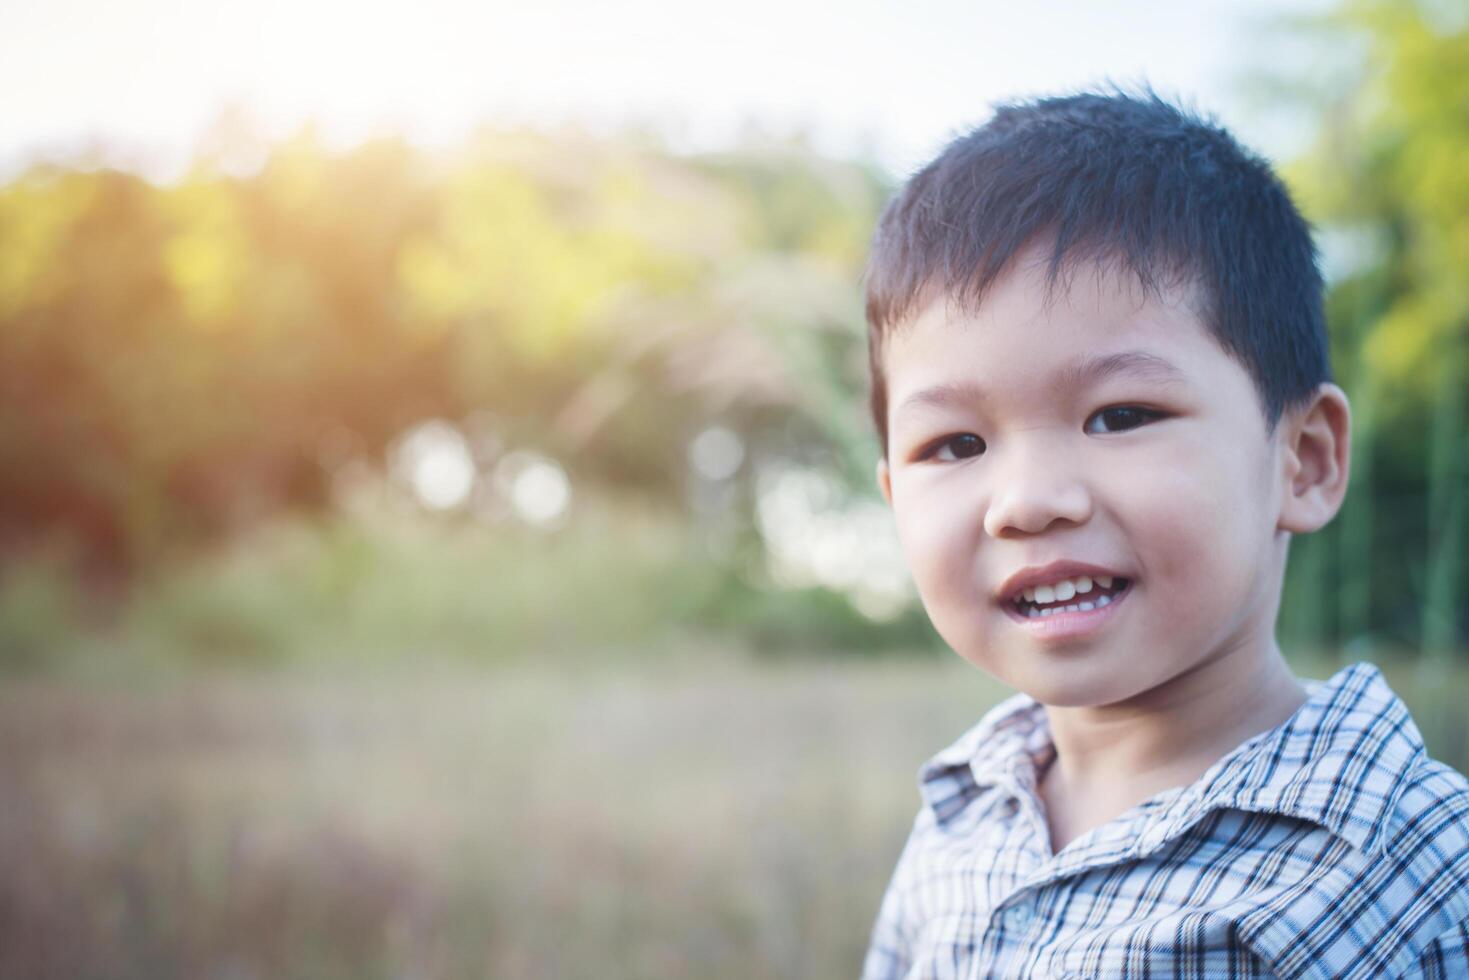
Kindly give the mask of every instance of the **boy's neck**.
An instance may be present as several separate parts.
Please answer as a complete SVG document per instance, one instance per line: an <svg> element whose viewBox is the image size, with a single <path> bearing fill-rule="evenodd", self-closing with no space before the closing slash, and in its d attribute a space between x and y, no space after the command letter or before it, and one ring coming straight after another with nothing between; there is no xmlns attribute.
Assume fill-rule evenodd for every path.
<svg viewBox="0 0 1469 980"><path fill-rule="evenodd" d="M1126 702L1098 707L1046 707L1056 756L1044 772L1044 782L1058 798L1111 800L1119 812L1162 790L1191 783L1221 757L1251 737L1285 722L1306 699L1306 692L1272 641L1256 650L1235 649Z"/></svg>

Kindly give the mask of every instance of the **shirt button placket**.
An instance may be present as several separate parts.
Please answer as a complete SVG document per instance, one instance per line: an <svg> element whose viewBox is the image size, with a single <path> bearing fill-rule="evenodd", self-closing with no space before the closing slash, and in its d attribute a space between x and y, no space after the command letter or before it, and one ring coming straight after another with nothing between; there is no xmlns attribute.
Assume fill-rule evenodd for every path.
<svg viewBox="0 0 1469 980"><path fill-rule="evenodd" d="M1014 930L1022 930L1030 923L1033 913L1033 897L1028 895L1016 898L1012 903L997 910L996 917L1005 927Z"/></svg>
<svg viewBox="0 0 1469 980"><path fill-rule="evenodd" d="M1005 910L1007 923L1016 928L1023 928L1028 925L1031 919L1031 900L1027 898Z"/></svg>

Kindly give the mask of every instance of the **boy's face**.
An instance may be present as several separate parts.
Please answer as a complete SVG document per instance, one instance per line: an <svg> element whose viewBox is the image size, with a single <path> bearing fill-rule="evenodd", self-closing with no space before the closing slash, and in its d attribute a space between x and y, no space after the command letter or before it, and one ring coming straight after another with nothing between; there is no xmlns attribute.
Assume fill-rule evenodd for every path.
<svg viewBox="0 0 1469 980"><path fill-rule="evenodd" d="M927 612L942 637L964 658L1045 704L1067 706L1114 704L1151 690L1206 661L1248 645L1271 643L1288 535L1279 525L1286 481L1279 432L1269 437L1251 376L1214 341L1180 292L1150 298L1130 277L1087 263L1061 277L1049 304L1042 257L1031 249L990 288L977 315L955 312L941 296L888 340L887 352L889 452L878 468L879 483L894 511L900 540ZM1078 609L1040 616L1014 604L1018 575L1062 560L1092 566L1092 592L1052 600ZM1081 577L1040 571L1046 583ZM949 385L947 398L914 397ZM1093 601L1107 591L1117 594L1106 606ZM1105 572L1114 577L1110 591L1097 582Z"/></svg>

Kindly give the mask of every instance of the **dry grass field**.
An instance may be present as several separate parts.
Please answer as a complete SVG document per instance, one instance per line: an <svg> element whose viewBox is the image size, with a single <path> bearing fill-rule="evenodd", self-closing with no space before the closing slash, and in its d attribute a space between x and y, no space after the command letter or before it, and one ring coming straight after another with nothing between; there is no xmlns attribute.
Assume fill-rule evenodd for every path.
<svg viewBox="0 0 1469 980"><path fill-rule="evenodd" d="M879 898L916 807L915 767L1005 693L962 663L830 663L754 667L733 658L629 667L485 672L462 667L359 675L293 672L116 682L10 681L0 698L0 975L37 978L253 978L854 977Z"/></svg>

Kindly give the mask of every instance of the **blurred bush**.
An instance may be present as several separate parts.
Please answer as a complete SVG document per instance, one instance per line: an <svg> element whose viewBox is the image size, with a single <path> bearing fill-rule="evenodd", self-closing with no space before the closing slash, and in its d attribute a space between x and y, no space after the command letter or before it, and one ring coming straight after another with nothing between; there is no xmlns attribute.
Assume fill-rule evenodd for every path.
<svg viewBox="0 0 1469 980"><path fill-rule="evenodd" d="M788 656L885 650L939 650L938 639L917 609L876 623L858 612L845 595L827 588L783 588L760 570L709 554L679 516L637 499L603 496L585 503L555 531L428 513L383 488L374 501L316 519L283 517L192 557L160 565L140 576L122 613L103 625L80 621L71 569L61 561L25 564L0 582L0 628L8 638L5 666L21 670L60 665L69 655L103 652L127 667L310 662L351 666L402 660L453 660L495 665L694 656L728 637L757 654Z"/></svg>

